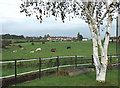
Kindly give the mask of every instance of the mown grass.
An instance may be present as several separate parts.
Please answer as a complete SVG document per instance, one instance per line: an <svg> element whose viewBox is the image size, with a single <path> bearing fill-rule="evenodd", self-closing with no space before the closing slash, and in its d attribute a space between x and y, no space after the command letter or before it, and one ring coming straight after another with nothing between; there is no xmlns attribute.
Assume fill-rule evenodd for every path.
<svg viewBox="0 0 120 88"><path fill-rule="evenodd" d="M85 42L46 42L46 44L42 44L41 42L34 42L35 45L31 45L31 43L18 43L14 45L22 45L27 50L21 50L20 48L16 47L12 47L9 49L4 49L2 53L2 59L6 60L7 59L26 59L44 57L48 57L65 56L76 56L74 55L81 56L91 56L92 54L92 41L89 41ZM56 74L46 77L41 78L41 80L37 79L26 83L19 84L16 86L117 86L118 84L118 71L116 70L110 70L107 72L106 83L99 83L95 81L95 72L91 72L83 74L76 76L71 77L67 76L57 76L57 74ZM17 73L20 73L30 71L38 70L38 67L37 67L27 66L29 67L17 68ZM116 53L115 50L115 43L110 43L109 46L108 51L108 55L114 55ZM3 76L10 75L14 74L14 66L13 67L12 69L7 68L3 68ZM42 48L42 51L36 52L32 54L30 54L30 51L32 51L39 47ZM53 52L49 51L53 48L56 48L56 52ZM71 49L66 49L67 46L71 46ZM17 53L14 53L11 51L16 50L17 50ZM25 64L27 64L26 61ZM14 63L12 64L14 65ZM43 66L42 68L44 68Z"/></svg>
<svg viewBox="0 0 120 88"><path fill-rule="evenodd" d="M21 49L17 47L13 47L9 49L4 49L2 53L2 58L3 60L8 59L6 60L11 59L28 59L32 58L47 57L65 56L76 56L74 55L81 56L88 56L92 55L93 50L92 47L92 41L88 41L86 42L46 42L46 44L42 44L41 42L34 42L35 45L31 45L31 43L30 42L26 43L18 43L14 45L18 46L16 45L21 45L25 48L27 49L25 50L21 50ZM114 43L110 43L109 46L108 51L108 55L114 55L116 53L115 50L115 45ZM42 48L42 51L36 52L31 54L30 51L35 51L37 47L38 49L39 47ZM53 52L49 51L53 48L56 48L56 52ZM66 50L67 46L71 46L71 49L67 49ZM17 50L17 52L15 53L12 52L15 50Z"/></svg>
<svg viewBox="0 0 120 88"><path fill-rule="evenodd" d="M42 44L41 42L34 42L35 45L31 45L31 43L17 43L16 46L18 45L22 45L22 46L27 49L25 50L21 50L20 48L16 47L12 47L9 49L7 49L3 50L2 57L2 59L28 59L32 58L47 57L65 56L73 56L77 55L84 56L91 56L92 54L92 41L88 41L86 42L46 42L46 44ZM21 73L25 72L30 71L38 70L38 67L32 66L23 67L23 69L21 65L21 69L20 67L17 67L17 73ZM5 66L2 70L2 75L4 76L9 75L13 75L14 73L14 63L10 64L13 65L12 68L6 67ZM110 43L108 51L109 54L115 54L115 45L114 43ZM30 51L34 50L39 47L42 48L42 51L40 51L30 54ZM38 61L32 61L28 62L22 62L26 65L32 63L38 63ZM56 48L56 52L50 52L51 48ZM71 46L71 49L66 49L67 46ZM16 50L17 50L17 53L14 53L11 51ZM4 64L2 65L6 65L10 66L8 64ZM45 68L45 66L42 66L42 68ZM84 59L86 58L82 58L80 59ZM90 59L92 58L87 58ZM65 58L64 61L66 60ZM16 63L19 64L21 63Z"/></svg>
<svg viewBox="0 0 120 88"><path fill-rule="evenodd" d="M28 82L20 83L22 84L17 84L17 86L118 86L119 82L118 84L118 70L108 70L107 72L106 81L107 82L103 83L96 82L95 77L95 72L89 72L85 73L75 76L69 77L71 76L66 76L58 75L56 74L41 78L42 79L36 79Z"/></svg>

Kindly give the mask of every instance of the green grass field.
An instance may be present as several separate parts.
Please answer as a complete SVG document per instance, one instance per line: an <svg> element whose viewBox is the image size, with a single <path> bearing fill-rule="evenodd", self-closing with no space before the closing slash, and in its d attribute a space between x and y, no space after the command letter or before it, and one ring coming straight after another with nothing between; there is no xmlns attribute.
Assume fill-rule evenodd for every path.
<svg viewBox="0 0 120 88"><path fill-rule="evenodd" d="M107 82L103 83L96 82L95 77L95 72L89 72L85 73L75 76L70 77L68 76L63 76L59 75L59 76L56 74L51 75L46 77L40 78L42 79L37 79L27 82L22 83L17 85L18 86L118 86L119 82L118 84L118 70L108 70L107 72L106 81Z"/></svg>
<svg viewBox="0 0 120 88"><path fill-rule="evenodd" d="M42 44L41 42L34 42L35 45L31 45L31 43L30 42L26 43L17 43L16 46L18 45L22 45L22 46L27 49L26 50L22 50L18 47L9 46L11 47L8 49L4 49L2 53L2 59L4 60L8 59L6 60L15 59L28 59L32 58L47 57L65 56L76 56L74 55L81 56L91 56L92 54L92 41L88 41L86 42L46 42L46 44ZM21 73L25 72L38 70L38 66L34 66L33 64L33 66L29 63L38 63L38 61L31 61L29 62L24 62L21 64L25 65L30 64L27 66L22 67L17 67L17 73ZM13 75L15 73L14 70L14 63L9 63L7 64L1 64L4 65L2 66L7 65L7 67L3 67L2 72L2 76ZM114 43L110 43L109 45L108 54L113 55L115 54L115 45ZM36 50L36 48L40 48L38 47L42 48L42 51L39 51L34 53L30 53L30 51ZM56 48L56 52L53 52L49 51L53 48ZM71 46L71 49L67 49L66 50L67 46ZM11 52L14 50L18 50L17 51L16 53ZM48 68L46 67L42 65L42 68ZM17 65L20 65L20 63L17 63ZM82 58L85 59L87 58ZM90 57L89 59L91 59Z"/></svg>
<svg viewBox="0 0 120 88"><path fill-rule="evenodd" d="M2 59L4 60L19 59L27 59L43 57L48 57L65 56L76 56L74 55L81 56L91 56L92 54L92 41L89 41L85 42L47 42L44 44L41 43L43 42L34 42L35 45L31 45L31 43L30 42L26 43L17 43L13 44L17 46L19 45L23 45L22 46L27 49L26 50L22 50L18 47L10 46L9 49L3 49L2 55ZM41 80L37 79L29 82L21 83L23 84L18 84L18 86L117 86L118 84L118 71L116 70L109 70L107 73L106 83L103 84L96 82L95 77L95 72L91 72L83 74L76 76L71 77L65 76L57 76L57 74L52 75L47 77L43 77ZM20 63L17 63L18 67L17 68L17 73L21 73L25 72L38 70L40 68L37 66L29 64L32 63L38 63L38 61L34 61L30 62L23 62L23 67L19 67ZM8 67L3 67L2 72L2 76L12 75L15 73L14 70L14 63L11 64L12 67L9 66L11 65L5 64L2 65L8 65ZM110 43L108 49L108 55L115 55L116 52L115 47L115 43ZM38 52L35 51L36 49L37 48L42 48L42 51L38 51ZM53 48L56 48L56 52L53 52L49 51ZM67 46L71 46L71 49L67 49L66 50ZM34 51L36 52L35 53L30 53L30 51ZM15 50L17 50L17 52L15 53L12 52ZM42 66L42 68L46 68L48 67ZM26 66L25 68L24 66L25 64ZM82 58L85 59L87 58ZM90 57L89 59L91 59ZM28 63L28 67L27 65ZM62 69L61 67L60 69ZM54 70L56 70L55 68ZM30 65L32 66L29 66Z"/></svg>
<svg viewBox="0 0 120 88"><path fill-rule="evenodd" d="M26 43L17 43L13 45L17 45L15 46L20 45L21 45L25 48L27 49L25 50L21 50L20 48L11 46L10 49L4 49L2 53L2 58L3 60L16 59L28 59L32 58L47 57L65 56L76 56L74 55L81 56L88 56L92 55L92 41L88 41L86 42L46 42L46 44L42 44L41 42L34 42L35 45L31 45L31 43L30 42ZM108 55L114 55L115 53L115 45L114 43L110 43L109 46L108 51ZM34 53L30 53L30 51L35 51L36 49L37 48L41 48L42 50L43 51L39 51ZM56 52L53 52L49 51L53 48L56 48ZM71 46L71 49L67 49L66 50L67 46ZM17 50L17 52L15 53L12 52L15 50Z"/></svg>

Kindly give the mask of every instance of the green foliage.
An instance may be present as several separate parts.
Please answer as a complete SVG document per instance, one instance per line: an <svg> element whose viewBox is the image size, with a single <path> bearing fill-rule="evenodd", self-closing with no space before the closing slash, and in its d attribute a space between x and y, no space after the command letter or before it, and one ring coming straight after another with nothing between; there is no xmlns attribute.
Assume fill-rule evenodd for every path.
<svg viewBox="0 0 120 88"><path fill-rule="evenodd" d="M24 39L24 36L23 35L17 36L19 35L15 35L5 34L6 35L2 35L2 39Z"/></svg>
<svg viewBox="0 0 120 88"><path fill-rule="evenodd" d="M76 38L74 37L73 36L72 41L76 41Z"/></svg>
<svg viewBox="0 0 120 88"><path fill-rule="evenodd" d="M46 39L51 36L48 34L46 35L44 35L44 39Z"/></svg>
<svg viewBox="0 0 120 88"><path fill-rule="evenodd" d="M82 41L83 37L84 36L80 35L79 31L77 35L77 40L80 41Z"/></svg>
<svg viewBox="0 0 120 88"><path fill-rule="evenodd" d="M4 48L13 42L10 42L12 41L7 40L2 40L2 48Z"/></svg>
<svg viewBox="0 0 120 88"><path fill-rule="evenodd" d="M44 15L46 15L46 17L50 17L50 15L53 15L56 19L59 16L61 16L61 20L62 20L64 24L65 21L64 20L70 16L67 16L67 14L71 15L73 19L74 17L81 18L86 21L85 22L89 24L91 20L91 18L93 18L97 20L98 21L96 21L98 25L102 25L103 23L104 17L103 19L104 14L106 17L109 12L112 13L114 13L116 9L116 12L119 6L119 2L114 3L114 2L109 3L109 6L110 10L106 9L107 7L105 3L106 2L98 2L100 1L92 2L88 1L88 2L81 1L77 0L73 2L71 1L67 1L61 0L63 1L59 0L61 1L57 0L59 1L50 0L50 1L48 0L48 2L42 1L43 2L39 1L35 1L37 2L35 3L31 1L26 1L26 3L23 1L20 7L21 9L21 13L23 12L27 15L25 16L30 16L34 14L35 14L38 21L39 19L41 24L43 20L42 17ZM37 13L36 12L36 11L40 13L39 14ZM36 5L33 5L34 4Z"/></svg>
<svg viewBox="0 0 120 88"><path fill-rule="evenodd" d="M33 41L32 44L33 45L34 45Z"/></svg>

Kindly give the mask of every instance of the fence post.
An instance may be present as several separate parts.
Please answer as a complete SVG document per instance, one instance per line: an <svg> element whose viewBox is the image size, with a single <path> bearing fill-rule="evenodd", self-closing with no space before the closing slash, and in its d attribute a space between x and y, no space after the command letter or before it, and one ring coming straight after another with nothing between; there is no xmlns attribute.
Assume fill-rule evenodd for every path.
<svg viewBox="0 0 120 88"><path fill-rule="evenodd" d="M59 57L58 55L56 60L57 64L57 73L59 70Z"/></svg>
<svg viewBox="0 0 120 88"><path fill-rule="evenodd" d="M93 54L92 56L92 66L94 62L93 59Z"/></svg>
<svg viewBox="0 0 120 88"><path fill-rule="evenodd" d="M112 56L111 54L110 57L110 65L112 62L112 58L111 60Z"/></svg>
<svg viewBox="0 0 120 88"><path fill-rule="evenodd" d="M112 70L112 55L110 55L110 70Z"/></svg>
<svg viewBox="0 0 120 88"><path fill-rule="evenodd" d="M41 58L39 58L39 80L41 77Z"/></svg>
<svg viewBox="0 0 120 88"><path fill-rule="evenodd" d="M77 67L77 56L75 56L75 67Z"/></svg>
<svg viewBox="0 0 120 88"><path fill-rule="evenodd" d="M15 58L15 86L17 83L17 67L16 66L17 60Z"/></svg>
<svg viewBox="0 0 120 88"><path fill-rule="evenodd" d="M72 57L70 59L70 64L72 65L73 64Z"/></svg>

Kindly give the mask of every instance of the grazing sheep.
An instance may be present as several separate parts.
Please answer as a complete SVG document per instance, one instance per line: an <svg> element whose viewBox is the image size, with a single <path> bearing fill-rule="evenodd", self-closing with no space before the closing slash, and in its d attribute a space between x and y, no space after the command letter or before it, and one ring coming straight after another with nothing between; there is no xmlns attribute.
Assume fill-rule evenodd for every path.
<svg viewBox="0 0 120 88"><path fill-rule="evenodd" d="M36 51L41 51L41 48L37 48Z"/></svg>
<svg viewBox="0 0 120 88"><path fill-rule="evenodd" d="M30 51L30 53L34 53L34 51Z"/></svg>
<svg viewBox="0 0 120 88"><path fill-rule="evenodd" d="M52 48L51 51L51 52L55 52L56 50L56 48Z"/></svg>
<svg viewBox="0 0 120 88"><path fill-rule="evenodd" d="M70 49L72 47L68 46L67 49Z"/></svg>
<svg viewBox="0 0 120 88"><path fill-rule="evenodd" d="M26 48L21 48L21 50L26 50Z"/></svg>
<svg viewBox="0 0 120 88"><path fill-rule="evenodd" d="M14 50L13 53L16 53L17 51L18 50Z"/></svg>

